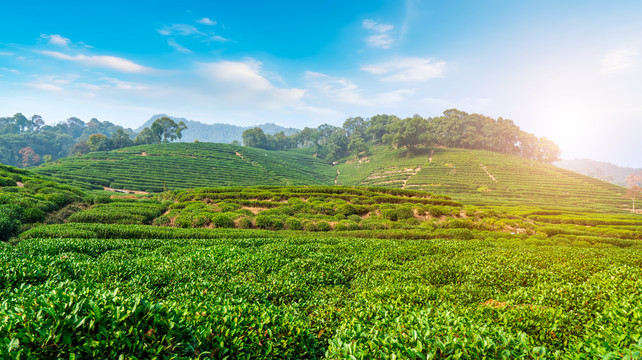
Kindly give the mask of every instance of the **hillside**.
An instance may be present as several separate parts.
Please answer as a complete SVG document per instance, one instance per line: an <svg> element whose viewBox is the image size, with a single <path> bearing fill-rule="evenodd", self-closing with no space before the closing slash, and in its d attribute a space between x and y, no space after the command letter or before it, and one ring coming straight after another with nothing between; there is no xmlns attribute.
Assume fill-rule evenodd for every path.
<svg viewBox="0 0 642 360"><path fill-rule="evenodd" d="M245 130L256 127L260 127L265 133L273 135L281 131L289 136L301 131L297 129L282 127L272 123L268 123L247 127L243 127L234 125L219 123L209 124L205 124L201 122L170 116L163 114L158 114L153 116L136 130L138 134L143 128L148 127L157 119L166 116L177 122L182 121L187 125L187 129L182 132L182 141L189 142L196 140L203 142L222 143L231 143L235 140L241 142L242 140L242 134Z"/></svg>
<svg viewBox="0 0 642 360"><path fill-rule="evenodd" d="M269 151L234 145L207 143L172 143L168 144L144 145L124 148L107 152L94 152L85 156L68 158L33 169L37 173L48 175L58 178L80 181L111 188L155 192L171 189L180 189L210 186L291 185L331 185L336 175L330 166L303 151Z"/></svg>
<svg viewBox="0 0 642 360"><path fill-rule="evenodd" d="M580 207L601 211L608 211L630 208L630 201L623 199L624 189L620 187L541 162L512 155L479 150L449 149L438 148L434 152L408 157L402 152L381 147L374 150L371 156L357 160L349 160L339 165L338 183L342 185L353 185L380 186L420 190L449 195L458 200L477 205Z"/></svg>
<svg viewBox="0 0 642 360"><path fill-rule="evenodd" d="M573 160L562 160L555 163L556 166L595 178L622 186L627 187L627 177L636 172L642 172L642 169L623 167L609 163L586 159L577 159Z"/></svg>
<svg viewBox="0 0 642 360"><path fill-rule="evenodd" d="M383 146L373 148L370 157L345 159L337 166L331 166L312 156L309 148L284 151L271 151L233 145L204 143L175 143L131 147L107 152L96 152L85 156L68 158L33 169L36 173L118 189L155 191L213 186L297 185L330 185L335 184L353 186L378 186L419 190L448 195L459 201L481 206L527 206L565 208L581 207L595 211L608 212L630 209L630 200L623 198L624 188L534 160L511 155L479 150L450 149L438 148L433 152L408 157L404 152Z"/></svg>

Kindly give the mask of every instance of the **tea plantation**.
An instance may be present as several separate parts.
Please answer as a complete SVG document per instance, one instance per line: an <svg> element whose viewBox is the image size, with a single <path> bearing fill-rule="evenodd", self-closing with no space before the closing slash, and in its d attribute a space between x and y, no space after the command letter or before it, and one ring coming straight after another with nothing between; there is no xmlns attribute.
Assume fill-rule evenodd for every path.
<svg viewBox="0 0 642 360"><path fill-rule="evenodd" d="M193 158L169 151L168 147L125 148L126 152L95 153L37 169L40 175L9 167L0 167L0 224L8 224L0 248L0 359L119 359L322 359L642 359L642 216L625 211L628 202L617 195L623 189L536 162L483 151L442 150L409 159L391 150L335 167L314 163L309 155L288 151L289 160L269 159L274 152L243 153L247 148L227 146L229 157L240 165L216 174L267 170L264 186L241 187L247 179L239 176L233 183L214 183L228 187L203 187L195 169L192 186L180 186L179 174L166 176L165 186L174 190L147 195L123 195L90 189L119 168L112 164L132 164L126 173L135 174L138 159L180 158L197 168L197 162L226 163L208 158L206 147ZM277 171L299 160L307 165L289 174ZM332 182L339 169L339 184L368 186L319 186L322 181ZM48 177L76 179L78 188ZM132 181L123 187L131 190L137 175L109 182ZM154 184L154 176L142 176L142 180Z"/></svg>
<svg viewBox="0 0 642 360"><path fill-rule="evenodd" d="M32 170L41 174L53 176L62 180L73 180L111 188L155 192L171 189L179 189L208 186L290 185L311 185L316 184L331 185L336 175L329 165L310 155L306 154L306 150L272 151L226 144L202 143L175 143L168 144L144 145L124 148L107 152L95 152L85 156L65 158Z"/></svg>

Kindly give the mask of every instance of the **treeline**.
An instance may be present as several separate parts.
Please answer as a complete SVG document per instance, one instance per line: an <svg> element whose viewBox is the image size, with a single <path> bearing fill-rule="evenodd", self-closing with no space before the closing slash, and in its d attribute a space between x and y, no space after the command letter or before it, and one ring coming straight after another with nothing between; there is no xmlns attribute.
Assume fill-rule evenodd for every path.
<svg viewBox="0 0 642 360"><path fill-rule="evenodd" d="M94 151L107 151L136 145L166 143L176 140L182 140L182 133L187 127L182 120L178 123L168 117L163 117L154 121L150 127L146 127L133 139L121 129L118 130L110 136L99 133L91 135L86 141L82 141L74 145L71 151L71 155L84 155Z"/></svg>
<svg viewBox="0 0 642 360"><path fill-rule="evenodd" d="M560 151L557 145L546 137L541 138L521 130L512 120L501 118L494 119L480 114L471 114L455 109L450 109L443 112L442 116L431 118L424 118L418 115L403 119L393 115L377 115L370 118L352 117L346 120L341 128L325 124L315 129L305 128L297 134L290 136L280 133L273 135L267 135L259 128L247 129L242 136L244 145L259 148L273 150L282 150L300 147L313 147L316 153L330 161L335 161L351 153L360 156L368 153L370 144L387 144L397 148L403 148L412 154L439 146L470 149L481 149L521 156L550 163L559 159Z"/></svg>
<svg viewBox="0 0 642 360"><path fill-rule="evenodd" d="M87 123L75 117L71 117L64 122L53 125L46 125L42 117L36 114L29 118L20 113L10 117L0 117L0 163L22 167L35 165L58 158L69 156L75 144L87 140L92 134L101 134L107 136L120 132L128 137L133 133L131 129L126 129L107 121L102 122L93 118Z"/></svg>

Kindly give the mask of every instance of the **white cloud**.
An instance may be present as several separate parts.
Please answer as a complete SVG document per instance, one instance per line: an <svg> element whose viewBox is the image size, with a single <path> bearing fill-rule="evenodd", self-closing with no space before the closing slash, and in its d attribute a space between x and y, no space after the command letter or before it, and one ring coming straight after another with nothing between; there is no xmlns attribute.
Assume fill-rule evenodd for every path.
<svg viewBox="0 0 642 360"><path fill-rule="evenodd" d="M602 73L607 74L618 73L626 71L635 68L638 64L637 57L638 53L637 49L633 48L626 48L609 51L602 59Z"/></svg>
<svg viewBox="0 0 642 360"><path fill-rule="evenodd" d="M383 75L380 81L389 82L423 82L434 78L438 78L444 75L446 68L446 61L438 60L431 58L408 57L395 59L382 63L363 66L361 70L368 72L375 75Z"/></svg>
<svg viewBox="0 0 642 360"><path fill-rule="evenodd" d="M200 35L204 34L192 25L186 24L174 24L170 26L165 26L162 28L157 30L160 34L165 36L178 35L184 36L193 35Z"/></svg>
<svg viewBox="0 0 642 360"><path fill-rule="evenodd" d="M14 53L10 52L0 52L0 56L11 56L15 55Z"/></svg>
<svg viewBox="0 0 642 360"><path fill-rule="evenodd" d="M71 44L71 40L60 35L54 34L51 35L41 34L41 38L47 39L49 44L53 45L62 46L66 47L67 46Z"/></svg>
<svg viewBox="0 0 642 360"><path fill-rule="evenodd" d="M372 94L367 94L361 89L355 83L348 79L336 77L317 72L308 71L304 74L309 86L323 96L330 98L334 101L346 104L368 107L375 107L386 106L396 104L406 100L407 96L416 92L412 89L400 89Z"/></svg>
<svg viewBox="0 0 642 360"><path fill-rule="evenodd" d="M39 83L31 83L25 84L28 86L37 89L52 92L58 92L56 93L64 92L64 90L62 87L49 83L43 83L37 82Z"/></svg>
<svg viewBox="0 0 642 360"><path fill-rule="evenodd" d="M152 70L151 68L145 67L126 59L112 56L102 56L98 55L90 56L82 54L74 55L69 55L53 51L39 51L43 54L57 59L75 62L88 66L104 68L115 70L128 73L139 73L148 72Z"/></svg>
<svg viewBox="0 0 642 360"><path fill-rule="evenodd" d="M198 23L206 25L210 25L210 26L218 24L217 23L217 22L205 17L199 20L197 20Z"/></svg>
<svg viewBox="0 0 642 360"><path fill-rule="evenodd" d="M371 46L383 48L389 48L394 41L391 32L394 28L394 26L389 24L383 24L377 23L370 19L365 19L362 24L363 28L367 29L374 33L366 38L366 42Z"/></svg>
<svg viewBox="0 0 642 360"><path fill-rule="evenodd" d="M201 74L210 80L213 90L217 92L216 96L221 96L227 100L239 104L245 104L251 106L258 104L265 105L272 108L280 108L299 105L305 91L301 89L293 88L279 88L272 84L266 77L261 74L261 63L253 59L248 59L245 61L223 61L212 63L204 63L199 66Z"/></svg>
<svg viewBox="0 0 642 360"><path fill-rule="evenodd" d="M7 71L5 72L10 72L16 74L20 73L19 72L18 70L9 68L0 68L0 70Z"/></svg>
<svg viewBox="0 0 642 360"><path fill-rule="evenodd" d="M168 39L168 45L172 47L181 53L191 53L192 51L183 46L178 43L172 38Z"/></svg>
<svg viewBox="0 0 642 360"><path fill-rule="evenodd" d="M221 36L214 34L210 34L209 39L209 40L219 42L226 42L231 40L226 38L225 38Z"/></svg>

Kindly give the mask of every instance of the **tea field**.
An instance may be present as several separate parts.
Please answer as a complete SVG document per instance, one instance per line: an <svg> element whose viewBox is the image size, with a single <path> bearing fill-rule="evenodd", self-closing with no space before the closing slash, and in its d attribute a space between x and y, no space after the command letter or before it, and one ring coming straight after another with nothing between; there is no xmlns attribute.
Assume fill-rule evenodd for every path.
<svg viewBox="0 0 642 360"><path fill-rule="evenodd" d="M236 186L178 189L137 197L70 186L49 176L9 167L0 167L0 224L11 224L0 246L0 359L112 358L237 359L642 359L642 216L625 211L621 202L610 197L622 189L588 181L583 177L533 163L533 168L544 173L529 183L525 174L509 172L519 159L496 160L490 152L435 151L428 165L388 152L385 158L339 165L341 183L370 177L370 186ZM397 169L413 169L397 188L378 185L374 176L386 176L397 159ZM447 186L432 186L427 193L414 179L438 177L460 185L460 191L442 192ZM354 166L358 171L341 181L346 166ZM490 191L479 191L471 185L484 184ZM561 200L557 196L582 184ZM65 161L38 170L65 165ZM129 154L130 158L154 157ZM512 183L510 192L501 187Z"/></svg>
<svg viewBox="0 0 642 360"><path fill-rule="evenodd" d="M167 190L211 186L290 185L331 185L336 176L330 166L302 150L280 151L271 151L226 144L202 143L174 143L170 144L142 145L124 148L107 152L94 152L84 156L67 158L33 169L36 173L52 176L63 181L73 180L111 188L155 192Z"/></svg>

